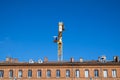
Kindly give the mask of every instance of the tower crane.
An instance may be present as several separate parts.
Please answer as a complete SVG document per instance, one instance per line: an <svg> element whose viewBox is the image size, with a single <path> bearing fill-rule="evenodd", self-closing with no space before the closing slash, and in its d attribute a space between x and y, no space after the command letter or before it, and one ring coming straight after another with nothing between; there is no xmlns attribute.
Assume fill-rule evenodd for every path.
<svg viewBox="0 0 120 80"><path fill-rule="evenodd" d="M54 36L54 42L57 43L58 47L58 61L62 61L63 59L63 49L61 48L63 48L62 35L62 34L64 30L64 26L63 22L59 22L58 25L58 36Z"/></svg>

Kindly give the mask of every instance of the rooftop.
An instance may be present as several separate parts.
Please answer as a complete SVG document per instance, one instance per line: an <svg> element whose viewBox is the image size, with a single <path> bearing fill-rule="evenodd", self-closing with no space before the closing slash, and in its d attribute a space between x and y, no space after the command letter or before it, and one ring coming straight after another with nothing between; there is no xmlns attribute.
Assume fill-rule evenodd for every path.
<svg viewBox="0 0 120 80"><path fill-rule="evenodd" d="M70 61L47 61L49 60L45 57L43 62L40 58L38 61L39 62L36 62L31 59L30 58L29 62L19 62L18 59L14 58L6 58L6 61L2 61L0 62L0 66L64 66L62 65L67 66L81 66L85 65L92 66L90 65L94 66L99 65L99 66L103 66L106 65L104 66L109 65L119 65L120 67L120 63L119 58L118 56L114 56L113 58L114 59L110 61L106 60L106 57L105 56L99 57L98 56L98 60L93 60L85 61L81 58L80 57L79 61L74 61L73 57L72 59L71 57Z"/></svg>

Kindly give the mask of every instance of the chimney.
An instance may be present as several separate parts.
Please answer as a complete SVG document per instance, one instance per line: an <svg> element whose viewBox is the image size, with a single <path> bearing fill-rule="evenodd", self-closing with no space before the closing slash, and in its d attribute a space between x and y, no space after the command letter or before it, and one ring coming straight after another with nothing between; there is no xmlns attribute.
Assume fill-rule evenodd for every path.
<svg viewBox="0 0 120 80"><path fill-rule="evenodd" d="M9 62L10 60L10 58L8 57L6 57L6 62Z"/></svg>
<svg viewBox="0 0 120 80"><path fill-rule="evenodd" d="M119 62L119 57L118 56L114 56L113 58L114 62Z"/></svg>
<svg viewBox="0 0 120 80"><path fill-rule="evenodd" d="M44 59L44 63L47 63L48 62L48 58L46 56Z"/></svg>
<svg viewBox="0 0 120 80"><path fill-rule="evenodd" d="M17 63L18 63L18 59L16 58L15 57L12 61L12 62Z"/></svg>
<svg viewBox="0 0 120 80"><path fill-rule="evenodd" d="M83 58L80 58L80 62L83 62Z"/></svg>
<svg viewBox="0 0 120 80"><path fill-rule="evenodd" d="M16 58L6 57L6 62L13 63L17 63L18 61L18 59Z"/></svg>
<svg viewBox="0 0 120 80"><path fill-rule="evenodd" d="M10 62L12 62L12 58L10 57L6 57L6 62L12 63Z"/></svg>
<svg viewBox="0 0 120 80"><path fill-rule="evenodd" d="M70 62L74 62L74 58L70 58Z"/></svg>

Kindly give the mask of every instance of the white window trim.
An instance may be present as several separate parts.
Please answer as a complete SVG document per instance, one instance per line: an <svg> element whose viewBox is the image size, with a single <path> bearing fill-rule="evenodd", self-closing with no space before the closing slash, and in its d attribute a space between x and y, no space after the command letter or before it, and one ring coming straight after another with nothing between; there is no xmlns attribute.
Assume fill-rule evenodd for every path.
<svg viewBox="0 0 120 80"><path fill-rule="evenodd" d="M37 78L41 78L42 76L42 71L41 70L38 70L37 73ZM38 72L40 71L41 72L41 76L38 75Z"/></svg>
<svg viewBox="0 0 120 80"><path fill-rule="evenodd" d="M18 78L22 78L23 74L22 70L19 70L18 73ZM22 76L21 77L21 75L22 75Z"/></svg>
<svg viewBox="0 0 120 80"><path fill-rule="evenodd" d="M99 77L99 70L95 69L97 70L94 70L94 77L97 78ZM96 75L95 76L95 74L96 74Z"/></svg>
<svg viewBox="0 0 120 80"><path fill-rule="evenodd" d="M32 78L32 70L28 70L28 78ZM29 71L31 71L31 76L29 76Z"/></svg>
<svg viewBox="0 0 120 80"><path fill-rule="evenodd" d="M12 78L13 78L13 70L10 70L9 71L9 78ZM12 77L11 76L11 71L12 71Z"/></svg>
<svg viewBox="0 0 120 80"><path fill-rule="evenodd" d="M60 78L60 70L56 70L56 78ZM59 71L59 76L57 75L57 71Z"/></svg>
<svg viewBox="0 0 120 80"><path fill-rule="evenodd" d="M108 77L108 72L109 71L105 70L103 72L103 77L106 78Z"/></svg>
<svg viewBox="0 0 120 80"><path fill-rule="evenodd" d="M70 78L70 70L66 70L66 78Z"/></svg>
<svg viewBox="0 0 120 80"><path fill-rule="evenodd" d="M80 77L80 71L77 69L75 72L75 77L78 78Z"/></svg>
<svg viewBox="0 0 120 80"><path fill-rule="evenodd" d="M112 70L112 77L115 78L116 78L117 74L116 70L114 70L116 69Z"/></svg>
<svg viewBox="0 0 120 80"><path fill-rule="evenodd" d="M46 75L47 78L50 78L51 76L51 70L47 70ZM50 71L50 76L48 76L48 71Z"/></svg>
<svg viewBox="0 0 120 80"><path fill-rule="evenodd" d="M89 70L85 70L85 78L88 78L89 76Z"/></svg>

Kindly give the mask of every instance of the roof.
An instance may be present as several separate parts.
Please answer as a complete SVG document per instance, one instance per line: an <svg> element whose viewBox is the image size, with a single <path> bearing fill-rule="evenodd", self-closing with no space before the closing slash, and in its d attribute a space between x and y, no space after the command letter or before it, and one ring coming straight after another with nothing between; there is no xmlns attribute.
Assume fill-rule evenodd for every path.
<svg viewBox="0 0 120 80"><path fill-rule="evenodd" d="M41 63L33 62L35 63L21 62L14 63L10 62L0 62L0 66L99 66L97 65L102 66L110 66L115 65L113 66L117 65L115 66L120 66L120 62L109 61L105 62L93 61L85 61L81 62L75 61L77 62L45 62Z"/></svg>

